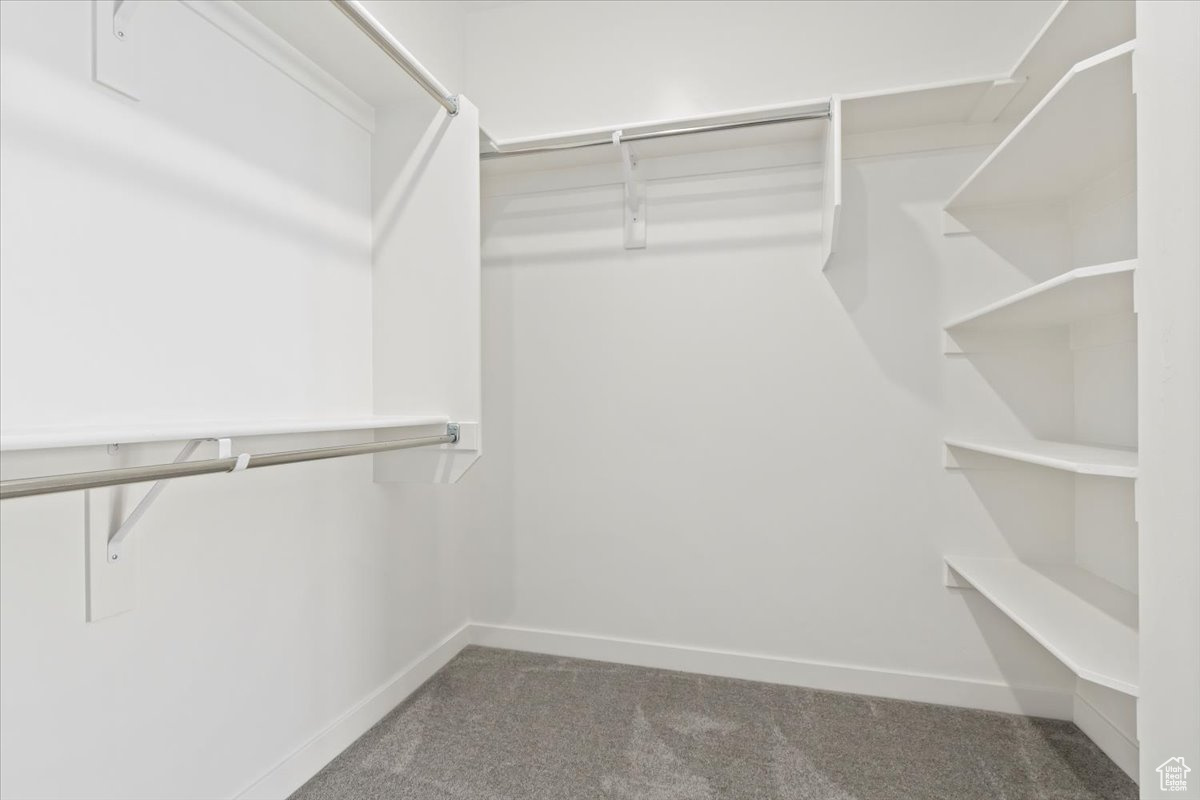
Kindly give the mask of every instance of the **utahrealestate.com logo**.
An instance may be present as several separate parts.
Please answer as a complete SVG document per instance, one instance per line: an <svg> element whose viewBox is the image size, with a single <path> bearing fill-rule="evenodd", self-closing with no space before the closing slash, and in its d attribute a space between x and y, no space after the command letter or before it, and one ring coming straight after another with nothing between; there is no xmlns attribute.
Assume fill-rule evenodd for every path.
<svg viewBox="0 0 1200 800"><path fill-rule="evenodd" d="M1192 770L1185 763L1183 757L1174 757L1169 759L1157 768L1160 778L1160 790L1168 792L1180 792L1187 791L1187 774Z"/></svg>

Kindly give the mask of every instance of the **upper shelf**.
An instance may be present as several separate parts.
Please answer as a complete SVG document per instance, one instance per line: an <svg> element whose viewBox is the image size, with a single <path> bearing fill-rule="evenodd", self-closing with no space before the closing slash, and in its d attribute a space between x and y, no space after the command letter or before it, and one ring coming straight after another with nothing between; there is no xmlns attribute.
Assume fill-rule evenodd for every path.
<svg viewBox="0 0 1200 800"><path fill-rule="evenodd" d="M1041 328L1067 324L1086 318L1124 311L1133 312L1133 273L1137 264L1136 259L1079 268L993 303L950 322L945 326L946 332L1007 330Z"/></svg>
<svg viewBox="0 0 1200 800"><path fill-rule="evenodd" d="M945 562L955 573L982 594L1081 678L1134 696L1138 694L1139 669L1138 664L1137 601L1136 596L1074 565L1030 564L1013 559L946 556Z"/></svg>
<svg viewBox="0 0 1200 800"><path fill-rule="evenodd" d="M1010 73L1012 80L1021 84L1019 91L998 116L998 120L1014 124L1023 119L1069 69L1078 62L1133 39L1135 35L1135 13L1133 0L1106 0L1100 3L1089 0L1063 0Z"/></svg>
<svg viewBox="0 0 1200 800"><path fill-rule="evenodd" d="M1132 54L1135 42L1128 42L1075 65L952 196L945 210L1036 202L1055 202L1067 199L1135 157L1136 120L1132 82Z"/></svg>
<svg viewBox="0 0 1200 800"><path fill-rule="evenodd" d="M412 427L447 423L449 419L443 416L370 416L347 418L319 419L219 420L177 421L161 423L86 426L54 428L36 428L0 432L0 450L9 451L168 441L181 441L200 438L221 438Z"/></svg>
<svg viewBox="0 0 1200 800"><path fill-rule="evenodd" d="M1079 474L1128 478L1137 478L1137 451L1131 448L1105 447L1073 443L1031 439L1017 442L1007 441L986 441L947 437L944 442L948 446Z"/></svg>

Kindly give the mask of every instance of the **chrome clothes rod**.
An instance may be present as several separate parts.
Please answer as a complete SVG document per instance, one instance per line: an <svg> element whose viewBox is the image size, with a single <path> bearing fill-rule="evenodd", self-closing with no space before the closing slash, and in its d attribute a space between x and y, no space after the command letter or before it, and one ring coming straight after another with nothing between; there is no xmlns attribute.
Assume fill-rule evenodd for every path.
<svg viewBox="0 0 1200 800"><path fill-rule="evenodd" d="M356 0L329 0L339 9L382 50L453 116L457 114L459 109L458 99L425 67L377 20Z"/></svg>
<svg viewBox="0 0 1200 800"><path fill-rule="evenodd" d="M73 491L199 475L234 471L239 465L242 455L201 461L151 465L0 481L0 500L21 497ZM448 424L446 434L397 440L249 455L242 469L248 469L358 455L372 454L404 449L453 443L459 441L458 424Z"/></svg>
<svg viewBox="0 0 1200 800"><path fill-rule="evenodd" d="M822 109L804 111L791 114L748 120L720 122L657 130L621 132L620 142L634 142L697 133L747 128L817 119L826 119L830 117L830 111L828 106ZM509 156L533 154L600 146L613 146L615 131L592 139L560 143L512 148L496 145L494 151L481 153L481 159L491 159Z"/></svg>

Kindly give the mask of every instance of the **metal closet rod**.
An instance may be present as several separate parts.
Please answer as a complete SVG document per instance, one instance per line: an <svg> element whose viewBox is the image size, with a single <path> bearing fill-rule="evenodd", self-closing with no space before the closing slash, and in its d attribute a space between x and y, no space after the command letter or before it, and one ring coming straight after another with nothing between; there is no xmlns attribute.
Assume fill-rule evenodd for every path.
<svg viewBox="0 0 1200 800"><path fill-rule="evenodd" d="M758 119L722 122L640 132L633 131L620 135L620 142L632 142L714 131L731 130L817 119L826 119L831 116L827 104L824 108ZM491 159L511 156L550 152L607 145L613 146L613 132L594 139L507 149L500 145L495 145L496 151L481 153L481 159Z"/></svg>
<svg viewBox="0 0 1200 800"><path fill-rule="evenodd" d="M459 109L458 98L454 95L425 67L377 20L356 0L329 0L339 9L382 50L453 116L457 114Z"/></svg>
<svg viewBox="0 0 1200 800"><path fill-rule="evenodd" d="M223 458L191 462L152 465L0 481L0 500L21 497L73 491L199 475L235 471L241 456ZM251 469L285 464L375 453L458 442L458 425L450 423L445 434L397 440L250 455L243 469Z"/></svg>

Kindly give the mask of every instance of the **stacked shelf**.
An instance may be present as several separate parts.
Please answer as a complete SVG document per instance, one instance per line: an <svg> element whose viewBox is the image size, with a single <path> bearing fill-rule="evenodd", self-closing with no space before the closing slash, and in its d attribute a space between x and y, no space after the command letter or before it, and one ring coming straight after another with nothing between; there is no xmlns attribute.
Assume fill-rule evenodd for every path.
<svg viewBox="0 0 1200 800"><path fill-rule="evenodd" d="M1137 260L1128 260L1075 269L1030 288L1001 299L949 322L944 329L949 336L969 332L998 333L1069 325L1087 318L1133 312L1133 276ZM945 438L947 446L1085 475L1131 478L1137 477L1137 451L1132 448L1110 447L1042 440L1000 441L965 436Z"/></svg>
<svg viewBox="0 0 1200 800"><path fill-rule="evenodd" d="M1085 264L949 320L944 327L951 354L1018 333L990 359L1024 359L1022 347L1072 347L1065 363L1056 354L1037 365L1060 364L1071 371L1063 381L1045 385L1046 401L1068 410L1051 438L987 436L965 433L944 439L956 465L968 469L983 462L960 457L973 453L1082 475L1064 486L1061 501L1071 508L1077 528L1062 531L1077 563L1030 563L1020 557L992 558L946 555L948 585L975 589L1080 678L1134 697L1138 694L1138 606L1136 593L1107 580L1129 582L1127 564L1117 565L1114 554L1128 551L1108 545L1136 538L1129 487L1105 480L1138 478L1137 448L1085 442L1090 439L1127 443L1133 421L1126 376L1136 374L1127 333L1134 309L1133 219L1129 196L1136 159L1136 109L1132 83L1133 41L1117 44L1112 37L1131 35L1132 13L1129 4L1064 4L1013 73L1016 80L1027 64L1032 77L997 118L1017 123L948 201L944 210L973 232L976 225L984 238L992 225L1021 225L1053 219L1063 248ZM1128 510L1102 520L1088 508L1100 496L1107 510L1129 502ZM1041 397L1043 372L1033 370L1021 389ZM1004 375L1022 374L1023 360L1005 364ZM1025 333L1066 328L1071 335L1029 336ZM1105 236L1112 219L1126 238ZM1039 483L1045 478L1032 470L1021 479ZM1026 228L1005 229L1009 235L1025 235ZM1096 540L1117 536L1097 551ZM1046 78L1057 68L1060 79Z"/></svg>
<svg viewBox="0 0 1200 800"><path fill-rule="evenodd" d="M1081 568L1070 565L1032 564L1012 559L978 558L947 556L944 563L960 578L978 591L1081 678L1136 697L1138 692L1137 597Z"/></svg>

